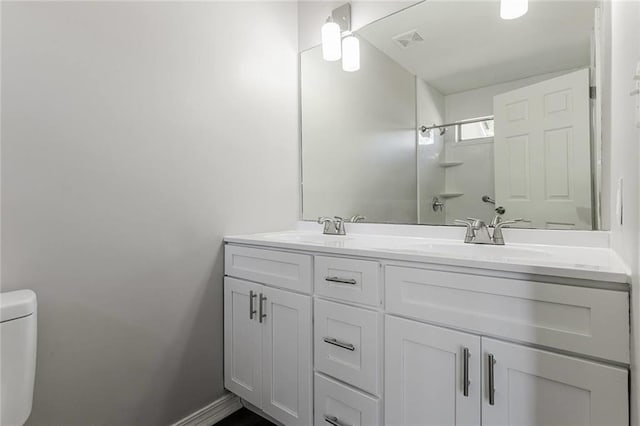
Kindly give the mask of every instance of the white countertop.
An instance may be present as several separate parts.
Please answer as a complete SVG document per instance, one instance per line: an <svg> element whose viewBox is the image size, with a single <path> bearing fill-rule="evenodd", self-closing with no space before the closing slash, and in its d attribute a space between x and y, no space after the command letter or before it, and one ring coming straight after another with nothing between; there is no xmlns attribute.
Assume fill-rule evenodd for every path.
<svg viewBox="0 0 640 426"><path fill-rule="evenodd" d="M629 283L629 274L627 268L614 251L608 248L594 247L565 246L554 244L537 244L507 243L503 246L465 244L460 240L437 238L352 233L345 236L329 236L317 231L298 230L279 232L225 237L224 242L231 243L352 256L369 257L399 261L416 262L483 269L497 271L598 281L602 283Z"/></svg>

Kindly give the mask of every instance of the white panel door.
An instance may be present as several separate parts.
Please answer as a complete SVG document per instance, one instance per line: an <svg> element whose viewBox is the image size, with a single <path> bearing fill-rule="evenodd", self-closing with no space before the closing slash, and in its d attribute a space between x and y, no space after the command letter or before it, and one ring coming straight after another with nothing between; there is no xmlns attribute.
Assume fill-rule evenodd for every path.
<svg viewBox="0 0 640 426"><path fill-rule="evenodd" d="M480 367L480 337L408 320L393 317L386 315L385 324L385 426L411 426L476 425L480 423L480 400L481 396ZM468 373L468 391L465 391L465 367ZM470 356L465 357L465 348Z"/></svg>
<svg viewBox="0 0 640 426"><path fill-rule="evenodd" d="M232 278L224 277L224 347L225 357L224 368L226 388L257 407L261 407L262 387L262 328L257 316L258 298L259 293L264 287L260 285Z"/></svg>
<svg viewBox="0 0 640 426"><path fill-rule="evenodd" d="M628 417L627 370L567 356L485 338L482 338L483 364L483 375L485 382L482 411L482 426L628 426ZM493 369L494 399L490 400L491 384L490 354L494 357Z"/></svg>
<svg viewBox="0 0 640 426"><path fill-rule="evenodd" d="M498 95L494 97L495 132L495 178L496 204L505 207L509 218L523 217L526 221L524 225L539 228L562 229L592 229L592 212L589 83L589 69L584 69Z"/></svg>
<svg viewBox="0 0 640 426"><path fill-rule="evenodd" d="M292 425L309 426L312 422L312 346L311 297L263 286L260 303L263 316L262 320L263 330L263 383L262 408L266 413L288 426Z"/></svg>

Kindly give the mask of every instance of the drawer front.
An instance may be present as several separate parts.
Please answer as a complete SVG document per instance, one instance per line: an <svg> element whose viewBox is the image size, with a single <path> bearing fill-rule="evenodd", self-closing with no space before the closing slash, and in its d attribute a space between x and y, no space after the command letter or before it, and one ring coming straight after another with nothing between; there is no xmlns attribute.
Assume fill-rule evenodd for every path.
<svg viewBox="0 0 640 426"><path fill-rule="evenodd" d="M330 375L373 394L379 395L381 386L381 350L382 314L341 304L316 299L314 309L315 366L317 370Z"/></svg>
<svg viewBox="0 0 640 426"><path fill-rule="evenodd" d="M225 275L245 279L309 294L311 293L311 280L312 256L266 249L261 249L232 245L225 245Z"/></svg>
<svg viewBox="0 0 640 426"><path fill-rule="evenodd" d="M314 426L381 426L380 406L381 408L380 400L365 394L357 390L321 375L315 374L315 415Z"/></svg>
<svg viewBox="0 0 640 426"><path fill-rule="evenodd" d="M381 297L380 286L380 266L378 262L343 258L315 256L315 294L342 300L374 306L379 306Z"/></svg>
<svg viewBox="0 0 640 426"><path fill-rule="evenodd" d="M524 342L528 342L624 363L629 363L629 352L628 293L622 292L502 278L489 277L401 267L386 267L386 305L389 312Z"/></svg>

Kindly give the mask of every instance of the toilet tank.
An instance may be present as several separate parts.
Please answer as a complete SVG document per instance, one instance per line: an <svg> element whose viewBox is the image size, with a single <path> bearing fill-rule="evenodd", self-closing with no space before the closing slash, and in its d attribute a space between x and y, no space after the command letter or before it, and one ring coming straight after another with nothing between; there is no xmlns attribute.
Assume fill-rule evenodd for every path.
<svg viewBox="0 0 640 426"><path fill-rule="evenodd" d="M23 425L31 414L35 373L37 334L37 305L35 292L28 290L20 290L0 294L0 380L1 384L0 403L0 426L7 426Z"/></svg>

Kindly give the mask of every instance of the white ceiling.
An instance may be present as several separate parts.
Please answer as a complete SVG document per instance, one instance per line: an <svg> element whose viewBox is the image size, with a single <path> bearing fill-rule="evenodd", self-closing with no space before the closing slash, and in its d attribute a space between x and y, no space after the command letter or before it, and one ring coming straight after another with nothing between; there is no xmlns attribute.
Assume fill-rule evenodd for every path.
<svg viewBox="0 0 640 426"><path fill-rule="evenodd" d="M358 34L388 55L411 72L417 75L444 94L448 94L552 72L587 66L590 61L590 39L593 25L595 1L530 0L528 13L520 18L508 21L499 17L499 1L448 1L428 0L419 4L387 17L358 30ZM402 50L392 37L415 29L425 40Z"/></svg>

